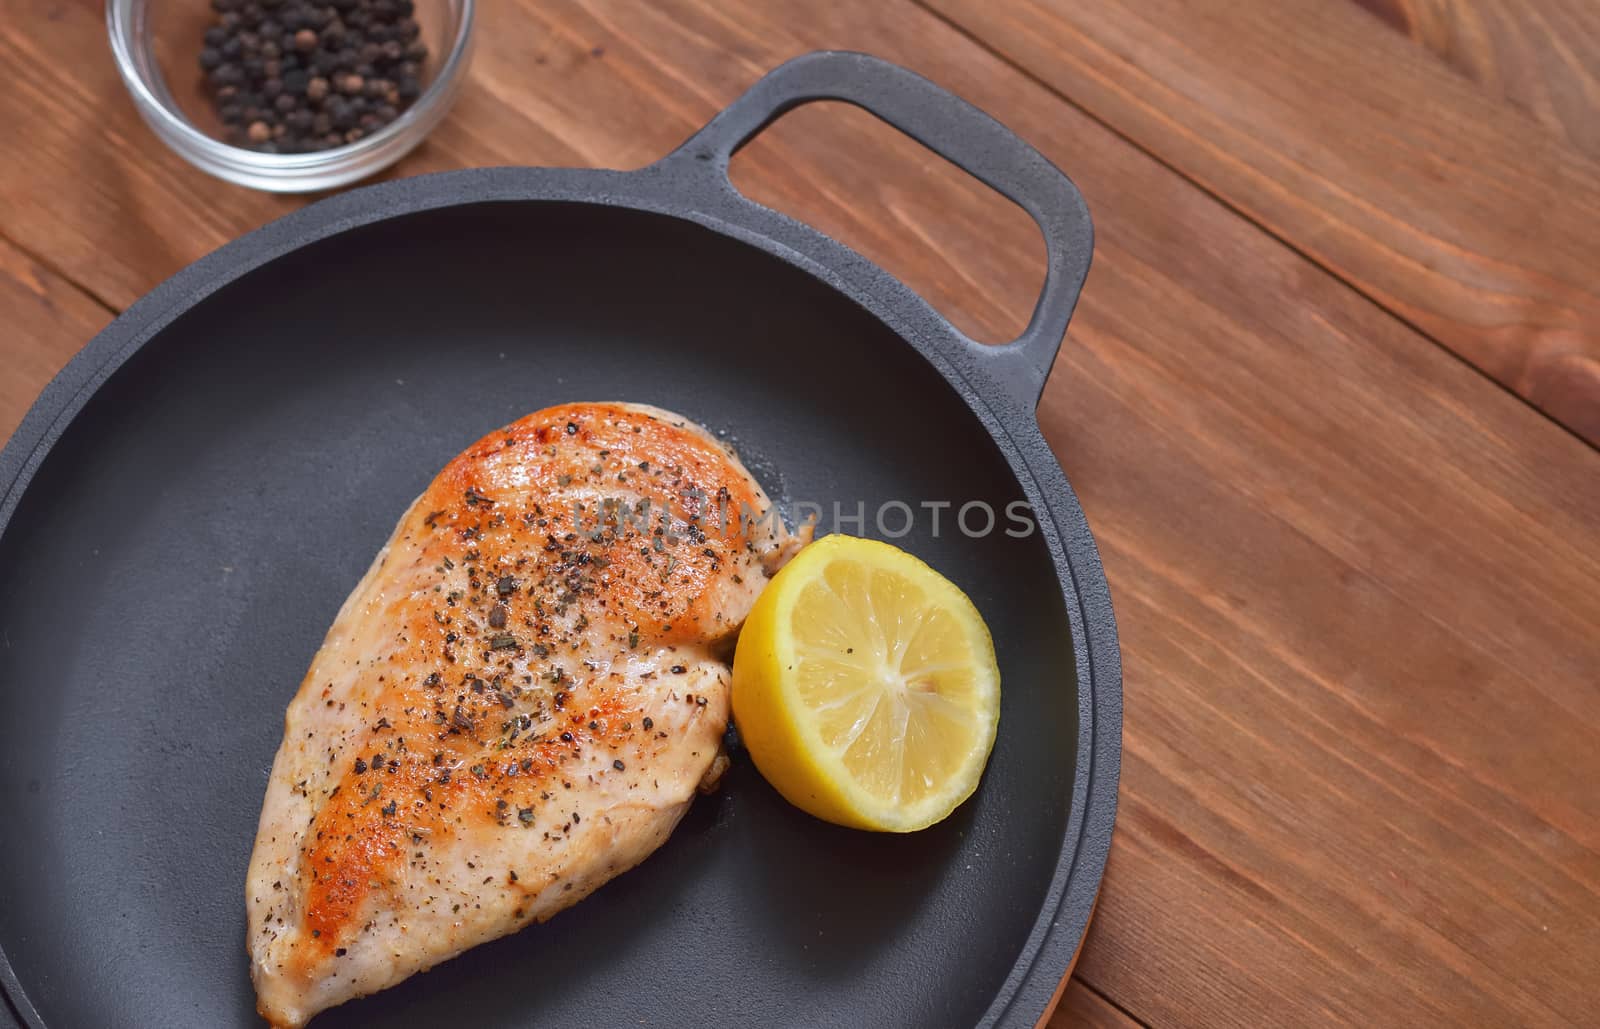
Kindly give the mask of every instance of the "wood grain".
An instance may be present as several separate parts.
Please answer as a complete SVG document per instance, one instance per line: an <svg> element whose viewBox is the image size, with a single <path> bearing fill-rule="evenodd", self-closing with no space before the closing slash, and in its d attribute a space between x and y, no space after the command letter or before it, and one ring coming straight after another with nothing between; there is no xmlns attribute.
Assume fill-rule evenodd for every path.
<svg viewBox="0 0 1600 1029"><path fill-rule="evenodd" d="M1092 4L1037 0L992 5L981 0L924 0L928 5L1273 233L1520 394L1592 443L1600 443L1600 238L1600 168L1550 133L1501 105L1353 5L1315 0L1197 4L1182 0L1110 0Z"/></svg>
<svg viewBox="0 0 1600 1029"><path fill-rule="evenodd" d="M199 175L143 127L109 62L81 62L72 56L104 44L103 8L92 0L0 0L10 19L0 26L0 64L19 68L19 90L0 92L0 124L19 128L0 139L0 227L50 255L75 278L119 310L183 266L235 237L302 205L305 200L258 193ZM390 176L469 166L509 164L635 168L660 157L769 66L755 59L723 60L714 95L693 74L642 104L638 81L623 70L629 60L649 59L616 31L629 13L576 8L561 18L530 4L482 11L474 71L450 119ZM966 183L965 177L907 140L892 139L875 195L883 210L903 212L903 216L869 224L870 237L855 240L977 338L999 341L1019 334L1043 279L1043 243L1029 218L1004 199ZM938 238L907 241L907 233L948 225L997 228L1026 260L1021 275L954 258ZM781 173L781 158L769 159L749 178L750 157L737 160L739 180L758 199L782 206L801 182ZM660 46L684 32L661 15L643 9L639 15L661 33ZM817 114L805 110L784 121L779 137L801 131ZM828 231L842 224L832 210L822 210L817 222ZM57 198L50 205L30 202L43 194ZM929 180L943 181L943 189L924 189ZM844 118L869 119L853 109ZM36 35L27 26L48 25Z"/></svg>
<svg viewBox="0 0 1600 1029"><path fill-rule="evenodd" d="M1502 98L1592 158L1600 156L1600 8L1587 0L1354 0L1494 96Z"/></svg>
<svg viewBox="0 0 1600 1029"><path fill-rule="evenodd" d="M1574 1024L1589 1018L1600 939L1600 637L1600 456L1320 267L936 17L906 4L749 3L734 13L709 0L510 0L486 7L473 83L456 114L402 173L460 163L571 163L634 167L662 154L779 59L823 45L871 50L917 69L996 114L1074 175L1098 220L1097 260L1039 416L1083 501L1102 548L1121 627L1126 675L1126 753L1118 834L1089 940L1060 1015L1181 1025ZM26 43L0 34L0 61L28 47L54 85L50 108L0 96L0 126L41 139L43 152L2 154L0 225L103 295L123 298L289 203L211 183L165 156L95 69L64 60L101 32L92 3L70 0L61 19ZM892 265L943 310L1002 339L1031 303L1038 274L1037 235L986 215L981 189L946 173L895 184L905 145L867 117L833 118L824 109L787 117L741 158L740 183ZM43 0L10 0L9 26L47 12ZM1578 281L1585 270L1549 256L1547 283ZM1470 322L1474 307L1439 293L1441 310ZM134 158L159 171L144 177L113 169ZM1365 193L1323 197L1337 216ZM1271 22L1274 4L1244 4ZM74 164L75 151L113 162Z"/></svg>
<svg viewBox="0 0 1600 1029"><path fill-rule="evenodd" d="M9 438L40 391L82 345L109 321L112 313L70 283L0 237L0 324L5 327L0 349L0 440Z"/></svg>
<svg viewBox="0 0 1600 1029"><path fill-rule="evenodd" d="M939 306L962 331L983 342L1014 340L1025 327L1043 283L1046 250L1037 226L1023 210L989 190L975 189L967 175L907 137L885 130L872 115L844 103L811 103L782 117L732 161L731 179L749 198L796 216L865 253ZM812 148L815 161L826 161L811 141L871 139L877 174L852 183L850 192L827 188L827 179L780 173L788 154ZM990 235L997 243L973 248L972 239ZM870 207L876 213L864 219L861 209Z"/></svg>
<svg viewBox="0 0 1600 1029"><path fill-rule="evenodd" d="M1589 975L1567 960L1600 947L1600 808L1591 740L1600 720L1598 623L1600 455L1529 427L1527 410L1442 355L1405 344L1409 331L1213 207L1193 203L1154 169L1104 168L1094 136L1065 124L1091 143L1073 169L1100 213L1097 264L1040 417L1091 513L1118 605L1127 687L1123 805L1111 866L1079 974L1143 1020L1179 1024L1369 1024L1377 1011L1388 1024L1561 1024L1586 1018L1586 994L1561 985Z"/></svg>
<svg viewBox="0 0 1600 1029"><path fill-rule="evenodd" d="M1129 1029L1142 1024L1117 1008L1103 997L1084 986L1080 981L1073 979L1070 983L1048 1024L1049 1029Z"/></svg>

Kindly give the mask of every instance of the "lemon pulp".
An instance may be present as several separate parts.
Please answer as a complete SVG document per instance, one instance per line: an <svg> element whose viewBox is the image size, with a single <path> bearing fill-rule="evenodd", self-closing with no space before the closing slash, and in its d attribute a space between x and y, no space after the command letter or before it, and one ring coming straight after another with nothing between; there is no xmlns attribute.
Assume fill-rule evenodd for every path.
<svg viewBox="0 0 1600 1029"><path fill-rule="evenodd" d="M914 831L943 819L974 792L994 742L999 712L999 675L990 634L976 608L960 589L916 558L888 544L833 534L803 549L763 591L742 630L734 663L732 701L735 719L752 759L772 785L791 802L826 821L883 831Z"/></svg>

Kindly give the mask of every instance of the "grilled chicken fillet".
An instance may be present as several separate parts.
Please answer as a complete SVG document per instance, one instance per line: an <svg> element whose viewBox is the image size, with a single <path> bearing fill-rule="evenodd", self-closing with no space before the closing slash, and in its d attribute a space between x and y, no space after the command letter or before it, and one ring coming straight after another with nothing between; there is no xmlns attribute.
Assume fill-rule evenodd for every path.
<svg viewBox="0 0 1600 1029"><path fill-rule="evenodd" d="M670 834L718 757L729 710L729 668L718 656L775 567L796 544L739 458L699 427L665 411L633 405L596 403L549 407L487 436L452 461L411 507L338 614L286 714L284 737L271 772L246 885L249 953L260 1013L276 1027L297 1027L325 1008L383 989L478 944L548 918L647 857Z"/></svg>

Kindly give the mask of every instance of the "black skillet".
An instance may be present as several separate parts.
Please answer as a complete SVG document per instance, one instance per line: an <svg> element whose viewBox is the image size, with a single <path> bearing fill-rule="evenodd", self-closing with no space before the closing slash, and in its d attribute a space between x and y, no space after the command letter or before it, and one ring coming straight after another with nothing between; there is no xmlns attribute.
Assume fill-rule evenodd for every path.
<svg viewBox="0 0 1600 1029"><path fill-rule="evenodd" d="M276 222L186 268L117 318L46 389L0 458L0 983L23 1025L52 1027L257 1025L244 950L243 876L283 711L335 611L407 504L450 457L485 431L555 401L616 398L667 406L728 435L775 497L852 515L900 499L919 513L912 533L896 539L968 590L994 631L1005 694L998 743L978 794L942 825L904 838L839 830L786 806L739 753L721 795L700 799L662 851L569 912L317 1019L316 1026L1033 1026L1070 966L1091 914L1113 827L1120 748L1120 666L1108 588L1081 510L1033 414L1091 259L1091 224L1077 189L1047 160L983 113L909 72L861 54L817 53L779 67L665 160L637 172L491 168L401 180L336 196ZM999 348L975 345L904 286L841 244L740 196L726 177L731 153L785 110L815 99L844 99L876 114L1023 206L1042 226L1050 263L1042 297L1023 337ZM962 505L981 501L1001 515L995 531L970 537L953 521ZM1039 531L1014 539L1003 513L1014 500L1032 504ZM950 502L936 534L926 503Z"/></svg>

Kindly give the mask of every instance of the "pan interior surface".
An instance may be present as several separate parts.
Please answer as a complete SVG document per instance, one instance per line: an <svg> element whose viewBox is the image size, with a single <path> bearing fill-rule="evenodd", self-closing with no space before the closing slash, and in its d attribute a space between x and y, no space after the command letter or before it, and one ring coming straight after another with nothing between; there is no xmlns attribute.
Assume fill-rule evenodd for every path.
<svg viewBox="0 0 1600 1029"><path fill-rule="evenodd" d="M1023 494L993 441L956 392L906 342L852 301L775 257L686 221L624 209L546 202L495 202L406 215L301 248L239 279L180 316L105 382L44 460L0 541L0 943L45 1025L258 1026L245 957L243 879L284 710L335 613L404 509L448 459L485 432L553 402L618 398L667 407L726 435L777 500L821 505L824 525L871 536L880 504L901 500L916 514L910 534L896 540L967 590L994 632L1004 686L998 743L978 794L945 823L909 837L856 833L819 822L785 804L738 751L720 794L701 798L658 854L570 910L381 993L318 1016L315 1026L973 1025L999 993L1041 911L1066 830L1079 725L1067 609L1043 539L1007 537L1006 507ZM956 525L956 509L976 500L998 512L996 531L973 539ZM890 532L906 517L886 508Z"/></svg>

